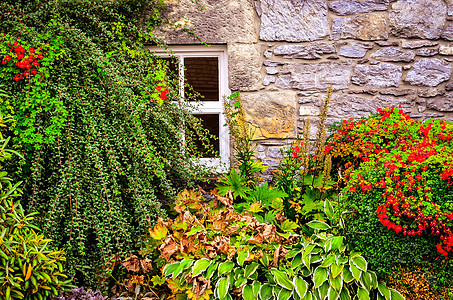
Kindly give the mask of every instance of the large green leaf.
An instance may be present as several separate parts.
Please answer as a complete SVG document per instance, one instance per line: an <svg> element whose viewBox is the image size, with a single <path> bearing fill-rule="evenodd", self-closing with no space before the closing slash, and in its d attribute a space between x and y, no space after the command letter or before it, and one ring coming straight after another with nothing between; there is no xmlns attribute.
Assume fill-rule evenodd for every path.
<svg viewBox="0 0 453 300"><path fill-rule="evenodd" d="M236 288L239 288L240 287L247 282L247 278L246 278L242 276L238 276L238 277L235 281L234 283Z"/></svg>
<svg viewBox="0 0 453 300"><path fill-rule="evenodd" d="M362 256L358 255L359 256L354 257L350 260L356 267L363 271L367 271L367 263L366 261Z"/></svg>
<svg viewBox="0 0 453 300"><path fill-rule="evenodd" d="M294 269L298 267L302 264L302 254L297 254L299 255L296 255L293 259L291 263L291 268Z"/></svg>
<svg viewBox="0 0 453 300"><path fill-rule="evenodd" d="M321 230L326 230L332 228L326 223L321 221L315 220L306 223L306 225L314 229Z"/></svg>
<svg viewBox="0 0 453 300"><path fill-rule="evenodd" d="M314 244L310 244L305 247L303 251L303 257L305 257L311 255L311 254L313 250L316 246L316 244L312 243Z"/></svg>
<svg viewBox="0 0 453 300"><path fill-rule="evenodd" d="M334 278L330 275L329 278L329 282L331 287L333 287L336 291L340 292L343 286L343 280L342 276L338 276Z"/></svg>
<svg viewBox="0 0 453 300"><path fill-rule="evenodd" d="M300 298L304 298L308 288L308 286L306 282L303 278L297 277L295 277L294 280L294 285L296 292L299 296Z"/></svg>
<svg viewBox="0 0 453 300"><path fill-rule="evenodd" d="M326 281L328 276L328 272L327 269L318 266L315 270L313 275L314 287L317 288L324 282Z"/></svg>
<svg viewBox="0 0 453 300"><path fill-rule="evenodd" d="M269 267L269 260L268 256L266 252L264 252L262 258L261 257L260 261L265 267Z"/></svg>
<svg viewBox="0 0 453 300"><path fill-rule="evenodd" d="M335 278L342 273L344 266L343 264L339 265L335 263L334 262L331 266L331 273L333 278Z"/></svg>
<svg viewBox="0 0 453 300"><path fill-rule="evenodd" d="M228 278L224 277L220 279L219 279L215 288L216 289L216 293L219 299L221 300L225 299L228 293L229 289L229 282Z"/></svg>
<svg viewBox="0 0 453 300"><path fill-rule="evenodd" d="M327 198L324 202L324 212L328 218L329 220L333 220L332 219L334 215L334 211L333 207L331 203Z"/></svg>
<svg viewBox="0 0 453 300"><path fill-rule="evenodd" d="M242 295L243 293L243 299L246 300L254 300L258 299L254 296L252 286L250 285L245 285L243 288Z"/></svg>
<svg viewBox="0 0 453 300"><path fill-rule="evenodd" d="M175 278L179 276L183 271L191 266L194 260L192 259L185 259L181 261L179 265L173 273L173 276L171 277Z"/></svg>
<svg viewBox="0 0 453 300"><path fill-rule="evenodd" d="M165 266L163 270L163 275L167 277L173 274L173 273L176 269L179 266L180 262L176 262Z"/></svg>
<svg viewBox="0 0 453 300"><path fill-rule="evenodd" d="M260 299L264 300L268 300L272 298L272 291L273 289L271 285L267 284L263 284L260 289L259 294Z"/></svg>
<svg viewBox="0 0 453 300"><path fill-rule="evenodd" d="M332 251L339 250L340 248L343 243L344 237L342 236L336 236L331 239L331 249Z"/></svg>
<svg viewBox="0 0 453 300"><path fill-rule="evenodd" d="M349 268L354 278L358 281L360 281L362 271L353 264L351 263L349 266Z"/></svg>
<svg viewBox="0 0 453 300"><path fill-rule="evenodd" d="M253 275L256 271L258 267L259 266L257 262L253 261L252 263L248 265L245 269L245 277L248 278Z"/></svg>
<svg viewBox="0 0 453 300"><path fill-rule="evenodd" d="M360 284L361 282L362 287L363 287L368 291L370 291L372 286L371 287L372 281L371 274L368 272L362 272L361 279Z"/></svg>
<svg viewBox="0 0 453 300"><path fill-rule="evenodd" d="M211 262L210 260L206 258L202 258L194 263L192 267L192 277L196 277L197 276L206 270L209 266Z"/></svg>
<svg viewBox="0 0 453 300"><path fill-rule="evenodd" d="M330 255L329 254L325 260L324 260L320 266L323 267L328 267L333 263L337 260L336 259L335 255L331 254Z"/></svg>
<svg viewBox="0 0 453 300"><path fill-rule="evenodd" d="M370 296L368 291L365 289L361 287L359 287L357 291L357 295L359 300L370 300Z"/></svg>
<svg viewBox="0 0 453 300"><path fill-rule="evenodd" d="M331 300L337 300L339 297L339 292L332 287L329 287L328 294L328 298L326 299Z"/></svg>
<svg viewBox="0 0 453 300"><path fill-rule="evenodd" d="M391 294L390 290L389 290L384 282L379 282L378 285L378 290L381 295L385 297L386 300L391 300Z"/></svg>
<svg viewBox="0 0 453 300"><path fill-rule="evenodd" d="M394 289L390 289L391 295L391 300L405 300L405 299L398 291Z"/></svg>
<svg viewBox="0 0 453 300"><path fill-rule="evenodd" d="M303 299L304 300L312 300L313 298L313 296L311 292L309 291L308 291Z"/></svg>
<svg viewBox="0 0 453 300"><path fill-rule="evenodd" d="M287 300L291 297L292 293L292 291L285 289L281 289L278 295L278 300Z"/></svg>
<svg viewBox="0 0 453 300"><path fill-rule="evenodd" d="M343 269L343 280L347 283L352 282L350 281L354 280L354 278L352 274L348 265L346 265Z"/></svg>
<svg viewBox="0 0 453 300"><path fill-rule="evenodd" d="M343 287L343 288L340 294L340 299L343 300L351 300L351 297L349 291L346 287Z"/></svg>
<svg viewBox="0 0 453 300"><path fill-rule="evenodd" d="M227 273L231 271L233 268L235 263L227 261L226 262L220 263L218 269L218 276L222 276L222 275Z"/></svg>
<svg viewBox="0 0 453 300"><path fill-rule="evenodd" d="M242 267L245 261L249 256L250 255L249 251L245 249L241 249L238 254L237 259L238 265L240 265Z"/></svg>
<svg viewBox="0 0 453 300"><path fill-rule="evenodd" d="M258 281L254 281L252 285L253 290L253 294L255 297L256 300L258 297L259 292L261 287L261 283Z"/></svg>
<svg viewBox="0 0 453 300"><path fill-rule="evenodd" d="M324 298L328 295L329 285L327 282L325 282L317 289L319 293L320 299L326 299Z"/></svg>
<svg viewBox="0 0 453 300"><path fill-rule="evenodd" d="M205 276L205 279L209 280L217 269L218 263L213 261L207 269Z"/></svg>
<svg viewBox="0 0 453 300"><path fill-rule="evenodd" d="M378 286L377 276L375 272L371 271L367 271L370 273L372 281L371 280L371 284L372 288L377 288Z"/></svg>
<svg viewBox="0 0 453 300"><path fill-rule="evenodd" d="M274 268L270 270L274 276L276 283L286 289L291 290L293 289L293 285L291 281L288 278L285 273L277 269Z"/></svg>

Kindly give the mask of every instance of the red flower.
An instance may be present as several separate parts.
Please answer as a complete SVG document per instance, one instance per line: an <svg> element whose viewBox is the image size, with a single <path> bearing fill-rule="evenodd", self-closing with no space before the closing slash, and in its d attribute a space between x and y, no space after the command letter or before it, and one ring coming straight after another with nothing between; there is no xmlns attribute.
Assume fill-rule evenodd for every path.
<svg viewBox="0 0 453 300"><path fill-rule="evenodd" d="M30 48L29 51L30 53L34 53L35 51L35 49L34 48Z"/></svg>
<svg viewBox="0 0 453 300"><path fill-rule="evenodd" d="M43 55L42 54L38 54L37 58L39 59L43 59Z"/></svg>
<svg viewBox="0 0 453 300"><path fill-rule="evenodd" d="M33 70L31 72L34 76L37 72L36 68L33 68Z"/></svg>

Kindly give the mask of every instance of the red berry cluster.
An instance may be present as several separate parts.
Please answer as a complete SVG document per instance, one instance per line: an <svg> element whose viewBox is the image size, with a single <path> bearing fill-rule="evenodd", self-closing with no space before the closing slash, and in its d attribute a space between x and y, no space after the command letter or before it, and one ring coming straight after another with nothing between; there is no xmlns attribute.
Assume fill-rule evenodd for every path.
<svg viewBox="0 0 453 300"><path fill-rule="evenodd" d="M11 55L5 55L2 61L2 64L8 64L13 58L14 63L21 71L20 73L15 75L13 78L15 81L19 81L21 79L29 77L32 73L34 76L37 72L36 66L37 68L39 65L38 59L41 60L44 58L42 54L36 54L35 49L31 47L26 54L26 50L16 40L10 50Z"/></svg>

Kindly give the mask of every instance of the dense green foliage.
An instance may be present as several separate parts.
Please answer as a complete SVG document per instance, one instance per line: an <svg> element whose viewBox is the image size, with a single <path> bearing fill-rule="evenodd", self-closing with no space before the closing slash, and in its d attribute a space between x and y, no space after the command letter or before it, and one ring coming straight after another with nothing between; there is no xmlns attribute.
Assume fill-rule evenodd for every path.
<svg viewBox="0 0 453 300"><path fill-rule="evenodd" d="M24 194L22 202L28 211L39 212L36 219L46 234L55 241L53 246L66 248L70 275L89 285L95 285L95 277L105 277L102 267L114 253L124 254L134 248L139 239L163 212L159 200L175 195L176 188L191 183L197 172L191 159L196 153L192 150L190 136L183 143L182 131L189 128L203 137L200 125L188 112L184 103L178 103L178 80L169 75L168 69L162 61L154 57L143 45L147 43L158 42L151 31L147 33L138 27L139 21L151 28L163 20L159 12L164 3L160 1L44 1L40 0L14 1L7 0L0 3L0 81L11 96L9 102L3 101L0 106L3 113L11 115L14 121L11 131L17 146L24 153L25 161L19 169L12 168L16 177L24 181ZM145 5L149 5L150 17L140 14L145 11Z"/></svg>
<svg viewBox="0 0 453 300"><path fill-rule="evenodd" d="M411 267L433 264L435 276L440 283L447 283L453 275L450 253L453 245L453 191L452 187L453 163L453 124L444 121L432 120L423 123L411 119L399 109L387 108L366 119L343 121L326 148L335 159L335 163L342 169L345 182L342 201L343 209L349 211L346 233L354 249L363 253L382 278L390 275L395 264Z"/></svg>

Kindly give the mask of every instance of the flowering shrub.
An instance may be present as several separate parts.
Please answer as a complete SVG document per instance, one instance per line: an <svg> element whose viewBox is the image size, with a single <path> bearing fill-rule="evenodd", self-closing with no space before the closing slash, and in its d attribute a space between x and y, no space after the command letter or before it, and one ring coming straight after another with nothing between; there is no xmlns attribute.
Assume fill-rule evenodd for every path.
<svg viewBox="0 0 453 300"><path fill-rule="evenodd" d="M363 194L374 192L382 196L376 211L382 225L401 234L411 236L427 233L440 239L436 247L439 253L446 257L452 249L453 243L453 137L453 124L443 121L428 121L424 123L413 120L399 109L394 108L378 109L378 114L367 119L343 121L326 147L327 152L335 158L339 158L339 164L343 166L346 185L343 190L346 201L358 193Z"/></svg>

